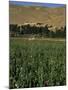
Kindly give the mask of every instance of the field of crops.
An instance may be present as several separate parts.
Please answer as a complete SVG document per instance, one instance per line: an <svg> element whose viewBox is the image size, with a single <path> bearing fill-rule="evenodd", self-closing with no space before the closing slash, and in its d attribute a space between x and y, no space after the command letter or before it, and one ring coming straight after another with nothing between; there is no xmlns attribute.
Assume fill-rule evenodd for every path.
<svg viewBox="0 0 68 90"><path fill-rule="evenodd" d="M10 39L10 66L9 73L10 71L9 80L10 88L22 88L35 87L39 87L54 86L65 85L66 83L66 60L65 55L66 51L65 46L65 41L55 41L39 40L32 40L16 39Z"/></svg>

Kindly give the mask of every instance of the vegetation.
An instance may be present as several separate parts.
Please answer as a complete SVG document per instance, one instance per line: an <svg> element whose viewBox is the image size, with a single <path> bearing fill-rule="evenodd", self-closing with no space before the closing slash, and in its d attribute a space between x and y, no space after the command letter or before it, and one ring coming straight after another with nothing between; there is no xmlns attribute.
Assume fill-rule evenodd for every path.
<svg viewBox="0 0 68 90"><path fill-rule="evenodd" d="M10 73L9 78L10 88L20 88L37 87L54 86L59 86L59 85L61 86L66 84L66 70L65 53L65 42L61 41L53 41L35 40L31 41L33 40L24 40L23 38L19 39L14 39L10 38L10 71L9 69Z"/></svg>
<svg viewBox="0 0 68 90"><path fill-rule="evenodd" d="M55 30L49 30L49 26L47 25L43 26L45 27L39 25L38 27L35 25L31 26L30 24L18 26L17 24L13 25L15 24L10 24L10 36L13 36L11 37L16 36L32 36L33 35L35 37L46 37L57 38L55 37L60 38L65 38L66 34L65 36L66 30L66 25L65 27L61 27L59 30L59 28L55 28ZM51 28L53 27L51 26L50 26Z"/></svg>

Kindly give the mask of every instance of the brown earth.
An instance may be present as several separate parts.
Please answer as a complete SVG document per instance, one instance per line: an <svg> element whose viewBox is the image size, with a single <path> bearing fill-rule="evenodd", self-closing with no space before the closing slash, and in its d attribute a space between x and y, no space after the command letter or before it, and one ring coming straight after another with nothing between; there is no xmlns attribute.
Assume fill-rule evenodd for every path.
<svg viewBox="0 0 68 90"><path fill-rule="evenodd" d="M65 26L66 22L65 18L66 20L66 6L62 7L54 8L43 7L35 6L21 6L13 5L9 5L9 23L12 24L16 24L31 23L42 23L50 25L59 27L64 26Z"/></svg>

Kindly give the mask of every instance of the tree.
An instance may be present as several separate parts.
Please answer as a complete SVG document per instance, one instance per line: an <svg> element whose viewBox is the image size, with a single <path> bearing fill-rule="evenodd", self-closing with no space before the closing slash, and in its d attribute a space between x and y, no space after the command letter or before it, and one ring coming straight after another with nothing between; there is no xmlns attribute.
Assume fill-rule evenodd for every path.
<svg viewBox="0 0 68 90"><path fill-rule="evenodd" d="M48 25L45 25L44 30L45 30L45 34L48 38L49 35L49 32Z"/></svg>

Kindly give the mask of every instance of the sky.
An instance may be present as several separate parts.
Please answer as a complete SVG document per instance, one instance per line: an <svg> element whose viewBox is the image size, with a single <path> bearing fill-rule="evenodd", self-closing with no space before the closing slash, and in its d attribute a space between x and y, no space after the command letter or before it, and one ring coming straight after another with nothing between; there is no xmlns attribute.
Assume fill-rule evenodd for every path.
<svg viewBox="0 0 68 90"><path fill-rule="evenodd" d="M34 2L30 2L18 1L12 1L10 0L9 3L11 4L18 5L31 6L38 6L51 7L61 7L65 5L63 4L59 4L47 3L40 3Z"/></svg>

